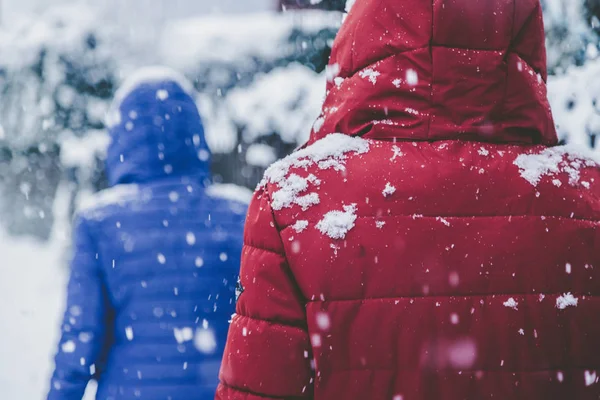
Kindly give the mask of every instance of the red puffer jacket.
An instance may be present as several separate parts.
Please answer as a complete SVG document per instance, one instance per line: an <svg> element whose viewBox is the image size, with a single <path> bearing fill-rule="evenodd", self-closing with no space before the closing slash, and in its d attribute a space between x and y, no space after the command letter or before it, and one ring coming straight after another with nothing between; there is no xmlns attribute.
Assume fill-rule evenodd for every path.
<svg viewBox="0 0 600 400"><path fill-rule="evenodd" d="M241 273L241 294L231 326L216 399L421 400L600 399L600 166L590 156L554 146L557 140L546 96L546 74L542 16L539 0L358 0L341 30L332 56L327 97L308 146L269 168L248 213Z"/></svg>

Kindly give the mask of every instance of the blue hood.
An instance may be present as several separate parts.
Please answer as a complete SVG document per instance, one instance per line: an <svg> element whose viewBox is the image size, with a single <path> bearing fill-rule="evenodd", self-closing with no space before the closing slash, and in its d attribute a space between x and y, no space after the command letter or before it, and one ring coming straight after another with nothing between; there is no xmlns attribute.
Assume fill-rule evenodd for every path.
<svg viewBox="0 0 600 400"><path fill-rule="evenodd" d="M205 139L203 125L196 105L192 97L176 80L165 78L164 80L142 81L127 89L126 93L118 94L113 107L114 121L110 130L111 142L107 154L106 167L110 185L133 183L147 183L170 177L192 175L207 178L210 174L210 152Z"/></svg>

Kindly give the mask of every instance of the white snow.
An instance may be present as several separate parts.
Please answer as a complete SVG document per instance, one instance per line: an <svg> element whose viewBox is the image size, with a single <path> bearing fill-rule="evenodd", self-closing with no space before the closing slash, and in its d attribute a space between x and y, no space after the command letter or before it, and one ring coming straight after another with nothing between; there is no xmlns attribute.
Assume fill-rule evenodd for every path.
<svg viewBox="0 0 600 400"><path fill-rule="evenodd" d="M325 331L329 330L331 325L331 323L329 315L325 312L318 312L316 315L316 323L320 330Z"/></svg>
<svg viewBox="0 0 600 400"><path fill-rule="evenodd" d="M449 227L451 226L450 222L446 219L442 217L436 217L436 221L438 221L445 225L445 226Z"/></svg>
<svg viewBox="0 0 600 400"><path fill-rule="evenodd" d="M274 184L279 188L272 193L272 206L274 210L300 205L305 212L311 206L319 203L318 193L314 192L302 195L310 189L318 187L322 182L314 175L301 176L296 173L289 173L293 169L300 170L315 165L321 170L332 169L339 171L344 171L348 153L358 155L363 154L369 150L369 141L341 134L331 134L305 148L296 152L277 162L267 169L259 188L264 187L268 184Z"/></svg>
<svg viewBox="0 0 600 400"><path fill-rule="evenodd" d="M253 195L252 191L244 187L232 184L212 184L206 189L206 194L212 197L219 198L232 201L235 201L247 204L251 201Z"/></svg>
<svg viewBox="0 0 600 400"><path fill-rule="evenodd" d="M4 399L43 399L49 387L54 354L63 349L57 346L65 298L64 291L66 287L69 238L68 218L66 214L57 226L50 241L46 243L27 238L14 238L0 230L0 250L3 262L0 272L0 293L7 299L12 299L10 303L0 307L0 320L8 322L0 335L0 395ZM63 347L68 351L80 341L84 343L85 335Z"/></svg>
<svg viewBox="0 0 600 400"><path fill-rule="evenodd" d="M175 339L176 340L178 344L182 344L186 342L192 341L194 338L194 332L192 328L188 327L183 327L181 328L174 328L173 331Z"/></svg>
<svg viewBox="0 0 600 400"><path fill-rule="evenodd" d="M400 79L396 79L392 81L392 83L396 88L400 88L401 84L402 84L402 80Z"/></svg>
<svg viewBox="0 0 600 400"><path fill-rule="evenodd" d="M70 340L67 341L63 343L62 342L61 348L62 352L67 353L73 353L76 349L76 345L74 341Z"/></svg>
<svg viewBox="0 0 600 400"><path fill-rule="evenodd" d="M250 165L266 168L278 159L274 148L268 145L264 144L253 144L248 147L246 154L246 162Z"/></svg>
<svg viewBox="0 0 600 400"><path fill-rule="evenodd" d="M359 73L359 77L367 79L374 85L377 83L377 78L382 74L372 68L368 68L363 70Z"/></svg>
<svg viewBox="0 0 600 400"><path fill-rule="evenodd" d="M581 168L599 166L598 157L589 151L575 146L564 146L560 147L546 148L540 152L528 154L520 154L513 163L520 168L521 177L526 180L533 186L537 186L544 177L554 178L561 174L566 174L569 178L569 184L573 186L579 183Z"/></svg>
<svg viewBox="0 0 600 400"><path fill-rule="evenodd" d="M92 131L83 137L78 137L70 135L66 136L61 139L61 151L60 156L62 165L66 167L82 167L93 168L97 158L103 159L105 157L107 148L110 143L110 136L104 131Z"/></svg>
<svg viewBox="0 0 600 400"><path fill-rule="evenodd" d="M350 11L354 5L356 1L357 0L348 0L346 1L345 10L346 12L350 12Z"/></svg>
<svg viewBox="0 0 600 400"><path fill-rule="evenodd" d="M326 66L326 76L327 82L333 82L335 78L337 78L341 70L340 67L341 66L337 63L333 64L331 64Z"/></svg>
<svg viewBox="0 0 600 400"><path fill-rule="evenodd" d="M196 349L202 353L206 354L210 354L214 353L217 347L217 343L215 334L213 330L207 327L203 327L196 330L194 337L194 345Z"/></svg>
<svg viewBox="0 0 600 400"><path fill-rule="evenodd" d="M169 97L169 93L168 91L164 89L161 89L156 92L156 98L162 101L164 101L168 99Z"/></svg>
<svg viewBox="0 0 600 400"><path fill-rule="evenodd" d="M115 94L114 99L107 115L106 123L108 127L112 127L121 123L122 119L119 111L122 103L130 94L142 85L150 84L154 84L162 82L173 82L179 85L189 95L194 96L194 88L190 81L177 71L168 67L160 66L150 66L139 69L124 81ZM160 89L156 94L156 98L163 101L170 97L166 90Z"/></svg>
<svg viewBox="0 0 600 400"><path fill-rule="evenodd" d="M459 315L456 313L452 313L450 317L450 320L453 325L457 325L459 322Z"/></svg>
<svg viewBox="0 0 600 400"><path fill-rule="evenodd" d="M321 233L333 239L344 239L346 235L354 226L357 218L356 213L356 204L349 205L343 205L343 211L336 210L326 213L321 221L319 221L316 227Z"/></svg>
<svg viewBox="0 0 600 400"><path fill-rule="evenodd" d="M320 203L319 197L317 193L311 193L301 196L299 195L304 192L309 188L309 183L319 187L320 182L315 175L311 174L306 177L302 177L294 173L283 179L279 183L281 189L275 191L272 195L272 202L271 204L274 210L280 210L284 208L288 208L295 204L300 205L305 212L310 206Z"/></svg>
<svg viewBox="0 0 600 400"><path fill-rule="evenodd" d="M596 371L592 371L586 370L584 373L585 383L586 387L596 384L598 381L597 373Z"/></svg>
<svg viewBox="0 0 600 400"><path fill-rule="evenodd" d="M126 336L129 341L132 341L134 339L134 335L133 328L130 326L129 326L125 328L125 330Z"/></svg>
<svg viewBox="0 0 600 400"><path fill-rule="evenodd" d="M314 333L316 334L312 334L310 338L311 338L311 343L312 347L317 348L321 347L322 343L322 339L320 334Z"/></svg>
<svg viewBox="0 0 600 400"><path fill-rule="evenodd" d="M390 182L387 182L385 187L382 193L384 197L388 197L392 195L397 191L396 187L392 186Z"/></svg>
<svg viewBox="0 0 600 400"><path fill-rule="evenodd" d="M560 296L558 297L556 301L556 307L561 310L563 310L570 306L576 307L578 304L578 298L575 298L571 293L567 293Z"/></svg>
<svg viewBox="0 0 600 400"><path fill-rule="evenodd" d="M488 156L490 154L489 150L488 150L484 147L482 147L478 150L478 154L484 156Z"/></svg>
<svg viewBox="0 0 600 400"><path fill-rule="evenodd" d="M269 12L255 13L250 16L232 16L220 17L213 15L197 18L180 19L167 23L161 35L158 51L160 58L185 70L193 70L199 62L207 63L216 62L231 64L250 62L257 58L267 62L294 52L296 46L289 46L287 40L296 28L308 32L318 32L323 29L339 27L341 21L338 13L326 13L314 11L279 13Z"/></svg>
<svg viewBox="0 0 600 400"><path fill-rule="evenodd" d="M171 191L168 196L170 201L174 203L178 201L180 197L179 195L180 194L175 191Z"/></svg>
<svg viewBox="0 0 600 400"><path fill-rule="evenodd" d="M512 297L502 304L506 307L511 308L515 310L518 310L518 302Z"/></svg>
<svg viewBox="0 0 600 400"><path fill-rule="evenodd" d="M379 229L381 229L385 226L386 222L384 221L376 221L376 227Z"/></svg>
<svg viewBox="0 0 600 400"><path fill-rule="evenodd" d="M415 86L418 84L419 80L418 75L416 71L412 69L408 69L406 73L406 82L411 86Z"/></svg>
<svg viewBox="0 0 600 400"><path fill-rule="evenodd" d="M295 224L291 226L297 233L301 233L302 232L309 226L309 222L305 220L297 220Z"/></svg>
<svg viewBox="0 0 600 400"><path fill-rule="evenodd" d="M398 146L394 145L392 148L394 154L390 160L390 161L394 161L395 159L403 156L404 155L400 148Z"/></svg>
<svg viewBox="0 0 600 400"><path fill-rule="evenodd" d="M325 73L318 75L308 68L299 64L292 64L286 67L276 68L268 74L257 76L250 86L236 88L229 93L223 104L212 110L205 110L217 114L223 107L227 110L226 117L233 116L236 121L225 121L230 127L226 129L227 135L232 134L234 139L237 139L237 132L232 125L233 122L245 127L244 138L249 143L262 136L277 132L286 143L301 143L307 140L314 123L314 127L317 132L322 127L322 122L314 122L320 114L323 97L325 93ZM208 143L213 150L213 142L218 142L220 136L224 135L222 126L212 127L212 122L207 120L208 124L206 130ZM199 102L202 109L203 103L210 100L203 98Z"/></svg>
<svg viewBox="0 0 600 400"><path fill-rule="evenodd" d="M192 232L188 232L186 235L186 243L191 246L195 245L196 241L196 237L194 233Z"/></svg>
<svg viewBox="0 0 600 400"><path fill-rule="evenodd" d="M84 196L79 199L78 212L86 218L95 219L102 219L103 216L102 209L107 206L114 205L125 206L129 204L144 201L144 194L136 184L128 184L126 185L117 185L89 196Z"/></svg>
<svg viewBox="0 0 600 400"><path fill-rule="evenodd" d="M320 131L323 126L325 122L325 118L323 117L318 117L313 125L313 129L315 133L318 133Z"/></svg>

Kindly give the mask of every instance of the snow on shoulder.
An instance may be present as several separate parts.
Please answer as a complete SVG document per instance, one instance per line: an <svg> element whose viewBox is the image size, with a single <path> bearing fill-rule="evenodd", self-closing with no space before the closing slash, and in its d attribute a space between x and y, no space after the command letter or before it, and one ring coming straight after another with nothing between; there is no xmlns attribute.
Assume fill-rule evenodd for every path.
<svg viewBox="0 0 600 400"><path fill-rule="evenodd" d="M537 186L545 176L552 178L563 174L567 174L569 178L569 184L573 186L577 185L580 180L580 170L586 167L600 167L600 157L588 150L578 146L561 146L559 147L547 148L540 152L528 154L522 154L517 157L514 163L520 170L521 177L528 181L532 186Z"/></svg>
<svg viewBox="0 0 600 400"><path fill-rule="evenodd" d="M356 204L347 205L343 206L344 211L332 211L325 214L323 219L315 226L321 233L333 239L344 239L347 233L353 228L354 228L357 217L356 212Z"/></svg>
<svg viewBox="0 0 600 400"><path fill-rule="evenodd" d="M119 88L115 95L106 118L106 123L109 128L119 125L122 119L120 114L120 110L122 103L131 93L144 84L154 84L164 82L173 82L180 86L185 92L193 96L194 92L194 87L188 79L180 73L173 69L162 66L150 66L138 70L128 77ZM158 91L162 93L157 93L157 98L164 101L168 98L168 93Z"/></svg>
<svg viewBox="0 0 600 400"><path fill-rule="evenodd" d="M339 172L344 171L348 154L359 155L368 152L371 143L364 139L337 133L329 135L307 147L294 153L287 157L275 163L267 169L263 180L258 188L263 188L268 184L276 185L278 189L273 192L271 205L274 210L279 210L297 205L305 211L314 205L319 204L320 200L318 193L308 191L319 186L322 182L313 174L305 174L301 176L301 170L307 171L308 167L315 166L320 170L332 169ZM290 173L292 169L297 171Z"/></svg>
<svg viewBox="0 0 600 400"><path fill-rule="evenodd" d="M212 184L207 188L206 192L209 196L223 199L233 201L240 202L245 204L249 204L251 200L253 195L252 191L244 187L233 184Z"/></svg>
<svg viewBox="0 0 600 400"><path fill-rule="evenodd" d="M125 205L141 200L143 196L140 196L141 193L138 186L134 184L129 184L125 185L118 185L108 189L103 190L90 196L87 196L79 203L77 212L85 218L94 219L102 219L103 215L102 209L112 205L126 206Z"/></svg>

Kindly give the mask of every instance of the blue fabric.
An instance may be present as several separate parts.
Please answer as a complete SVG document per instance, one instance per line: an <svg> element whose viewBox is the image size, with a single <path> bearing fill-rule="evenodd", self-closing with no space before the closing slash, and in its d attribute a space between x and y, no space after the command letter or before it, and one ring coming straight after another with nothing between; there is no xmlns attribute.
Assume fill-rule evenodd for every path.
<svg viewBox="0 0 600 400"><path fill-rule="evenodd" d="M48 400L80 400L90 378L98 379L98 400L167 400L213 399L230 317L234 312L235 289L239 267L246 205L210 195L207 149L195 103L175 83L166 82L141 87L132 92L123 102L121 108L122 121L111 132L113 140L106 161L111 183L118 185L98 195L96 204L79 213L74 230L74 248L64 321ZM170 97L161 100L155 93L159 90L167 90Z"/></svg>

